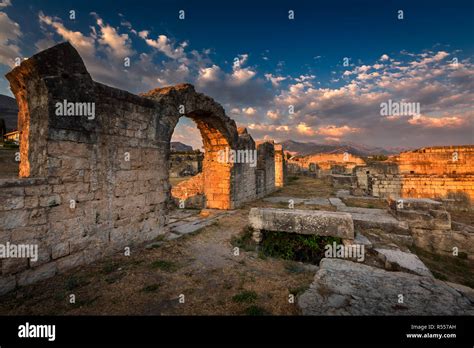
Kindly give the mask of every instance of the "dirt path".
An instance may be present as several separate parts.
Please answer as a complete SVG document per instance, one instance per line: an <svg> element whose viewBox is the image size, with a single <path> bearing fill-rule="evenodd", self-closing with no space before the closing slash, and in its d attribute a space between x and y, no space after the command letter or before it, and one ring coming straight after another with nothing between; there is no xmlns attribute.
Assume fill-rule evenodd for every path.
<svg viewBox="0 0 474 348"><path fill-rule="evenodd" d="M222 217L212 225L199 231L176 240L168 241L156 248L140 248L131 250L131 256L116 255L47 280L18 290L0 299L0 314L90 314L94 315L109 314L161 315L192 314L211 315L260 314L291 315L298 314L296 304L289 303L289 293L300 293L311 283L315 270L299 263L259 257L257 252L240 250L237 256L231 243L232 237L240 235L247 223L249 205L230 215ZM75 296L75 304L69 304L71 294ZM265 204L257 201L253 206Z"/></svg>

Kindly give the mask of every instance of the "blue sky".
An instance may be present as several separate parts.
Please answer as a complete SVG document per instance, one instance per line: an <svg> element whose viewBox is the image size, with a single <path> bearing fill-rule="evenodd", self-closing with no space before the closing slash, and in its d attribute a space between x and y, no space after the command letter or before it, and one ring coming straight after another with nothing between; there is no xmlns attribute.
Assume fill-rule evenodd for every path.
<svg viewBox="0 0 474 348"><path fill-rule="evenodd" d="M415 147L433 145L474 143L473 134L474 69L472 63L474 48L474 1L277 1L79 1L3 1L0 10L0 72L3 76L13 66L15 57L26 57L62 41L69 40L78 50L95 80L137 93L161 86L183 82L193 83L197 90L208 94L222 104L228 114L240 125L247 126L254 139L267 138L322 142L351 141L385 147ZM415 102L421 105L421 115L380 117L380 104L389 100L400 102ZM183 120L175 132L175 139L190 143L190 133L193 137L192 145L199 146L199 134L190 120ZM0 93L11 95L7 82L3 77L0 81ZM130 57L131 66L124 69L122 60ZM179 10L185 10L185 20L178 19ZM75 21L69 18L69 10L75 10ZM288 19L288 10L294 10L294 20ZM403 11L403 19L397 19L399 9ZM349 58L349 66L342 65L345 57ZM289 113L289 105L294 106L294 113Z"/></svg>

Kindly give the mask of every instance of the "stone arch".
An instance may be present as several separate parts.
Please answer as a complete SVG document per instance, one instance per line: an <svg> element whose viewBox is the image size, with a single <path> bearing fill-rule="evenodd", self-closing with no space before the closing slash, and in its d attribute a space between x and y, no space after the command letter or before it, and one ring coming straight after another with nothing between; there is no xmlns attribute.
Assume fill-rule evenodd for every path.
<svg viewBox="0 0 474 348"><path fill-rule="evenodd" d="M234 165L230 163L223 163L219 159L219 152L228 149L234 149L238 148L239 136L235 122L226 115L222 106L206 95L196 92L193 86L189 84L181 84L173 86L154 89L141 95L157 102L159 110L160 118L156 121L161 125L156 128L162 130L158 138L166 141L169 155L169 148L172 135L179 120L182 116L191 118L196 124L201 134L205 151L202 176L203 192L206 198L206 207L220 209L231 209L234 205L232 174Z"/></svg>

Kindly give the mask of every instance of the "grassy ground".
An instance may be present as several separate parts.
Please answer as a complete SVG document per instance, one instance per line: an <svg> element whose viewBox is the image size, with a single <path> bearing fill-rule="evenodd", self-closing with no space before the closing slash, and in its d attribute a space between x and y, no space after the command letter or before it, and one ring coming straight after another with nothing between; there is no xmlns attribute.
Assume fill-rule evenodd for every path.
<svg viewBox="0 0 474 348"><path fill-rule="evenodd" d="M297 198L326 197L325 198L335 194L335 190L324 180L303 176L298 176L296 177L290 177L289 183L284 189L279 191L274 194L274 196L289 196Z"/></svg>
<svg viewBox="0 0 474 348"><path fill-rule="evenodd" d="M211 315L295 315L299 312L295 304L288 301L290 292L299 292L308 287L314 276L314 270L308 270L296 262L259 256L258 252L239 248L239 254L235 255L235 246L230 242L245 233L249 210L255 203L222 218L218 222L199 231L199 233L168 242L157 248L131 250L131 257L119 254L79 268L33 285L21 288L0 298L0 314L63 315L116 315L120 314L153 315ZM70 294L75 294L76 304L69 304ZM184 294L184 303L180 303L180 294ZM288 189L295 190L291 184Z"/></svg>
<svg viewBox="0 0 474 348"><path fill-rule="evenodd" d="M90 265L86 265L30 286L23 287L0 298L0 315L24 314L39 315L197 315L299 315L296 304L288 303L289 294L301 294L312 282L315 271L298 262L269 257L259 253L249 240L247 227L249 209L253 207L273 206L261 200L246 205L232 214L222 217L215 223L194 234L151 248L132 248L130 257L119 254L104 259ZM439 277L472 286L474 265L465 260L458 264L450 260L416 251L429 268ZM301 177L279 191L275 195L301 198L318 197L329 197L334 190L322 180ZM71 293L75 295L76 304L69 303Z"/></svg>
<svg viewBox="0 0 474 348"><path fill-rule="evenodd" d="M348 206L352 207L369 208L373 208L384 209L388 208L388 204L386 200L382 199L374 199L366 200L368 199L348 198L343 198L344 203Z"/></svg>

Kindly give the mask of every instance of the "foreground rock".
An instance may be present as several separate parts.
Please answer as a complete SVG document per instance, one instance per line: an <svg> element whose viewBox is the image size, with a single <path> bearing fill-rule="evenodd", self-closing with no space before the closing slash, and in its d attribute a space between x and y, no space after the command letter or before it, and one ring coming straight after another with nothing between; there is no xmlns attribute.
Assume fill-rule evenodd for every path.
<svg viewBox="0 0 474 348"><path fill-rule="evenodd" d="M404 252L400 250L394 250L388 249L376 248L375 250L379 256L385 264L385 268L389 270L399 271L399 270L423 276L433 277L432 273L429 270L421 260L415 254Z"/></svg>
<svg viewBox="0 0 474 348"><path fill-rule="evenodd" d="M319 269L310 288L298 298L298 305L304 315L474 315L474 302L466 295L467 291L456 289L444 282L428 277L399 272L391 272L362 264L338 259L322 259ZM403 303L399 303L400 295L403 295Z"/></svg>
<svg viewBox="0 0 474 348"><path fill-rule="evenodd" d="M347 239L354 239L354 227L351 215L347 213L337 212L307 210L285 209L261 208L252 208L249 215L249 222L251 226L255 231L254 236L255 241L260 242L261 238L261 231L265 231L286 232L309 235L332 236Z"/></svg>

